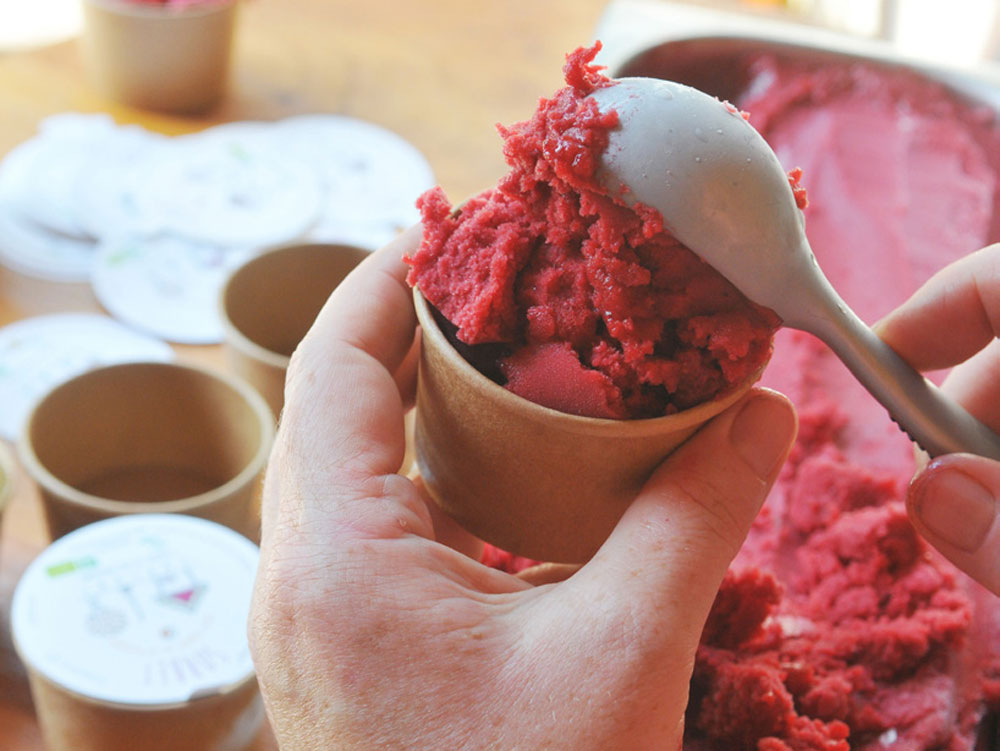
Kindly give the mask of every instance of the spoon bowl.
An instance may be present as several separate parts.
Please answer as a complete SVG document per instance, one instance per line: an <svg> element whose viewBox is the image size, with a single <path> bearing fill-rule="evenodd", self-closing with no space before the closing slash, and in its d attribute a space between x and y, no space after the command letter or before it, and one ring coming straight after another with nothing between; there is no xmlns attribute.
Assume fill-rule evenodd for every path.
<svg viewBox="0 0 1000 751"><path fill-rule="evenodd" d="M690 87L661 79L625 78L591 93L601 112L617 111L620 125L613 130L598 173L601 183L627 204L643 204L658 210L672 235L722 274L750 300L774 311L787 326L812 333L829 345L858 379L888 410L892 418L931 456L966 451L1000 460L1000 438L906 363L849 309L823 274L806 238L804 215L798 207L787 175L771 148L735 107Z"/></svg>
<svg viewBox="0 0 1000 751"><path fill-rule="evenodd" d="M787 176L768 144L735 108L690 87L673 82L646 78L627 78L612 86L597 89L591 96L602 110L616 109L622 126L612 131L600 173L603 184L628 202L645 204L659 210L672 234L736 285L750 299L773 310L790 326L802 310L784 300L786 282L802 273L797 267L811 262L812 253L804 246L804 217L798 209Z"/></svg>

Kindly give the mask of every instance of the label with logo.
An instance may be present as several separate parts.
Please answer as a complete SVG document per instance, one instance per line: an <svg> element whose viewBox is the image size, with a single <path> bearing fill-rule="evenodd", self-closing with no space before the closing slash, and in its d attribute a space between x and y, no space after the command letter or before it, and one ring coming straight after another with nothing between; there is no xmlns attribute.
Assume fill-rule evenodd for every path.
<svg viewBox="0 0 1000 751"><path fill-rule="evenodd" d="M135 705L173 704L222 691L249 678L254 673L245 630L258 555L256 546L238 533L208 520L180 515L144 514L118 517L88 525L56 541L33 561L16 588L11 613L12 631L18 651L27 664L57 685L92 699Z"/></svg>

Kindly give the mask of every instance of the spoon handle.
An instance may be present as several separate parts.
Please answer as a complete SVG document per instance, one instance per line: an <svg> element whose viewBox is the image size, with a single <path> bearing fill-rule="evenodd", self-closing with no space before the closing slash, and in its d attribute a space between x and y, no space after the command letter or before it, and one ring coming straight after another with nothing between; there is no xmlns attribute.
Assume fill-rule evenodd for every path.
<svg viewBox="0 0 1000 751"><path fill-rule="evenodd" d="M893 420L923 449L932 457L955 452L970 453L1000 461L1000 437L914 369L886 344L828 287L824 306L826 314L792 326L809 331L824 341L847 366L859 381L888 411Z"/></svg>

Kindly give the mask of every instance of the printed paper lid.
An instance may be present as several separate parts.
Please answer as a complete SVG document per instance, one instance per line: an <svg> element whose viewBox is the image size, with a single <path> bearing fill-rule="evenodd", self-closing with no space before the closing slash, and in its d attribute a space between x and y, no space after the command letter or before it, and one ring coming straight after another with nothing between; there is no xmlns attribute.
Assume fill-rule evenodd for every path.
<svg viewBox="0 0 1000 751"><path fill-rule="evenodd" d="M246 680L253 672L246 632L250 600L258 557L257 547L240 534L213 522L185 515L143 514L117 517L88 525L57 540L31 563L15 590L11 614L13 640L24 662L51 681L71 691L93 699L132 705L172 704L215 693Z"/></svg>

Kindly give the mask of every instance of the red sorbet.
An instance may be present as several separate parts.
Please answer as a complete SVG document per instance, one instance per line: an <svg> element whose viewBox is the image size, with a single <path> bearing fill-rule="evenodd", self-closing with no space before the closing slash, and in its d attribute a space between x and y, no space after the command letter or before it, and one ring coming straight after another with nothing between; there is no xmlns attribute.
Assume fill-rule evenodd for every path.
<svg viewBox="0 0 1000 751"><path fill-rule="evenodd" d="M912 444L824 344L802 332L782 330L775 339L774 356L762 382L791 396L800 412L800 439L723 585L699 650L688 716L686 751L972 751L978 723L997 694L1000 606L930 550L908 523L901 500L914 467ZM962 104L941 87L914 74L866 65L803 65L768 56L754 60L748 93L738 101L784 163L801 164L809 175L811 204L806 210L806 233L822 267L842 296L870 323L901 303L935 270L995 239L992 226L997 196L997 133L991 114Z"/></svg>
<svg viewBox="0 0 1000 751"><path fill-rule="evenodd" d="M596 178L601 155L618 120L616 112L601 113L588 95L599 87L614 85L592 62L601 45L569 54L564 71L568 86L541 102L531 120L500 130L510 171L496 186L454 209L440 189L430 191L419 200L425 229L423 243L411 259L410 281L457 329L457 338L468 345L507 344L498 364L508 389L541 405L580 415L609 418L648 418L674 413L713 398L759 371L769 357L773 333L780 322L774 314L750 303L732 285L664 230L660 214L647 207L630 208L608 194Z"/></svg>

